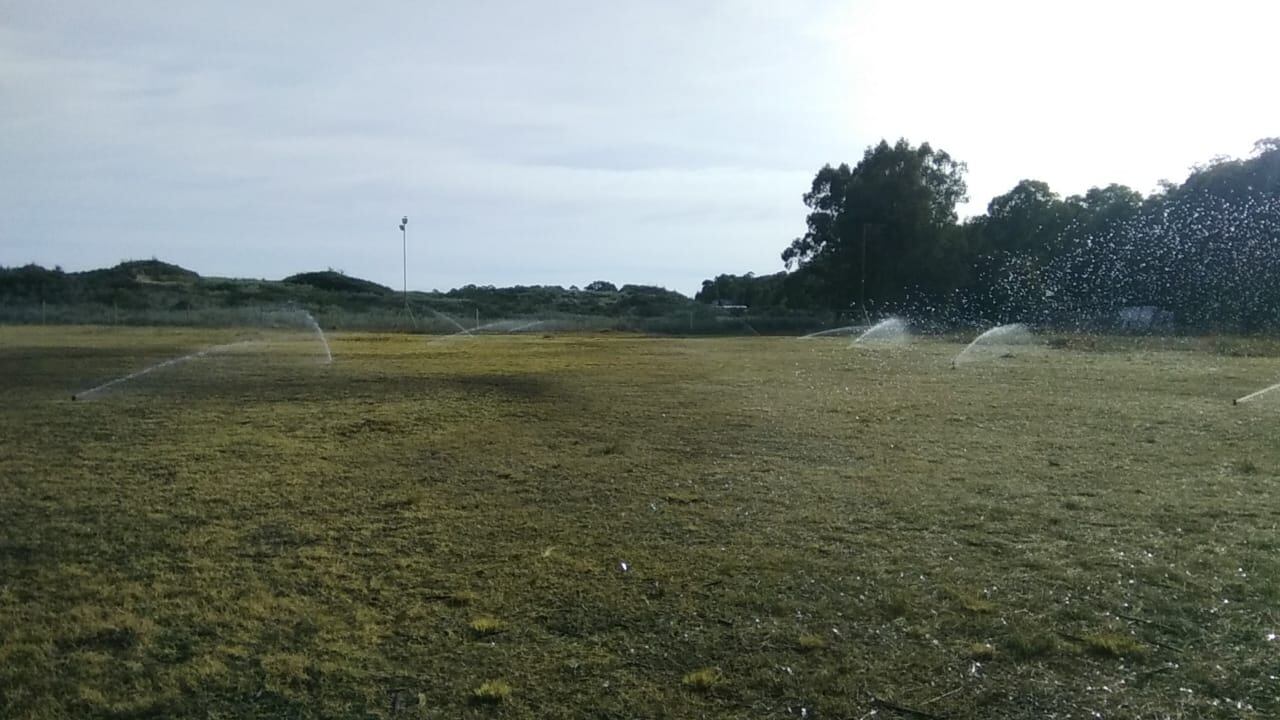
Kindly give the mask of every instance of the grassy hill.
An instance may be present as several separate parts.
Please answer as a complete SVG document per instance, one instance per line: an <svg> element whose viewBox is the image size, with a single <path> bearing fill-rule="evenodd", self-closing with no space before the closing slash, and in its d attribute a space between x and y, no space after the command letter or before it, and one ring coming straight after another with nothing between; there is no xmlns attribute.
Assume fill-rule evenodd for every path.
<svg viewBox="0 0 1280 720"><path fill-rule="evenodd" d="M422 329L418 316L428 322L440 321L441 314L475 323L510 318L586 318L617 326L619 321L632 321L641 329L740 328L737 321L727 323L716 310L666 288L636 285L590 290L552 286L501 287L469 285L446 292L409 292L410 313L405 313L406 296L386 286L331 270L298 273L279 280L209 277L156 259L123 262L113 267L82 272L70 272L33 265L0 269L0 322L232 325L252 323L261 311L283 307L305 308L328 326L355 328Z"/></svg>

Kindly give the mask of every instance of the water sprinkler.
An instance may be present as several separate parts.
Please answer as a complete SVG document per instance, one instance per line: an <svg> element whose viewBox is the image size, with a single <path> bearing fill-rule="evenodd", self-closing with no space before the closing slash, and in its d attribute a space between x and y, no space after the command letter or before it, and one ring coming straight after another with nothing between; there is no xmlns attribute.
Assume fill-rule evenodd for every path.
<svg viewBox="0 0 1280 720"><path fill-rule="evenodd" d="M1233 400L1233 405L1237 405L1246 402L1250 401L1258 397L1276 390L1280 388L1280 382L1272 385L1242 397Z"/></svg>

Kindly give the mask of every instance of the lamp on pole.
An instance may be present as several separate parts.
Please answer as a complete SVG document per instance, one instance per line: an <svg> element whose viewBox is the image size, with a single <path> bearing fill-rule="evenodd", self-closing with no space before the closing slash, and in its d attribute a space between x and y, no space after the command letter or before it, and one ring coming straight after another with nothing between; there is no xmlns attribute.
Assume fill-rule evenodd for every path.
<svg viewBox="0 0 1280 720"><path fill-rule="evenodd" d="M403 280L403 291L406 310L409 310L409 305L407 291L407 227L409 220L407 216L403 216L399 226L402 233L402 258Z"/></svg>

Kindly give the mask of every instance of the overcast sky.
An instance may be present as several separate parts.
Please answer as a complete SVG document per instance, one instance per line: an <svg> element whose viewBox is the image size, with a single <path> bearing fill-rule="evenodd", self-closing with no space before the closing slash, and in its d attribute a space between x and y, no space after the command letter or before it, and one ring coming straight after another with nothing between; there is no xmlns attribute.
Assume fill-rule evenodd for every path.
<svg viewBox="0 0 1280 720"><path fill-rule="evenodd" d="M78 271L153 256L211 275L275 278L328 266L397 287L401 285L400 215L409 214L409 287L440 290L467 284L584 284L596 279L662 285L689 293L715 273L777 272L783 247L804 229L803 191L822 163L856 162L866 146L883 138L929 141L969 164L970 214L1024 177L1043 179L1064 195L1119 181L1147 193L1163 178L1181 181L1191 165L1220 154L1246 155L1258 138L1280 135L1275 50L1280 2L1031 2L722 0L618 3L541 1L399 2L217 2L0 0L0 266L34 262Z"/></svg>

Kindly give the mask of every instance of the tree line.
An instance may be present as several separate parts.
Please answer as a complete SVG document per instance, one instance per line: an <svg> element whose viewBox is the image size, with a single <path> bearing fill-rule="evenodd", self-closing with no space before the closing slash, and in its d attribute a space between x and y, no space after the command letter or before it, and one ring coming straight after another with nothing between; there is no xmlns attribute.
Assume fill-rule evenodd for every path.
<svg viewBox="0 0 1280 720"><path fill-rule="evenodd" d="M1019 320L1062 325L1107 323L1126 307L1155 306L1184 325L1249 331L1280 326L1280 138L1260 140L1248 158L1218 158L1194 169L1182 184L1164 183L1150 196L1116 183L1064 198L1040 180L1023 180L989 203L984 214L960 221L956 207L967 200L966 165L927 143L915 146L904 140L870 146L856 165L823 166L802 198L808 210L805 233L791 242L780 255L786 269L772 275L721 275L702 284L698 301L749 305L753 312L829 312L856 319L900 312L948 323Z"/></svg>

